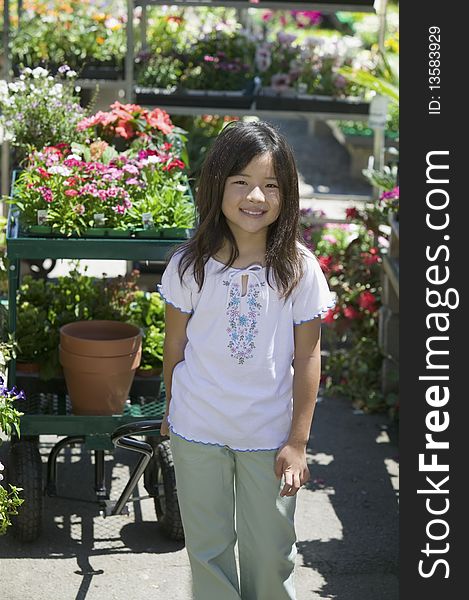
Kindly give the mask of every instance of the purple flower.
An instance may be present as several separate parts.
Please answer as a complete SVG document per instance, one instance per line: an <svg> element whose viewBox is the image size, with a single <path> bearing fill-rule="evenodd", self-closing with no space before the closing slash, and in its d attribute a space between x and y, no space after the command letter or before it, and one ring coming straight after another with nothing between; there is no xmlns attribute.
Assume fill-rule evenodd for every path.
<svg viewBox="0 0 469 600"><path fill-rule="evenodd" d="M64 64L65 65L60 66L58 70L59 73L64 74L70 71L70 67L68 65Z"/></svg>

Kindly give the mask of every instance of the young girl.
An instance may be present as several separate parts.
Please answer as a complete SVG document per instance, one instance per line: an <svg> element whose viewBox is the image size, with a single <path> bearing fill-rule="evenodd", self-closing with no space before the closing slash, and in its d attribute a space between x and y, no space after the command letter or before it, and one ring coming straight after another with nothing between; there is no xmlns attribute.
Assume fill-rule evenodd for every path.
<svg viewBox="0 0 469 600"><path fill-rule="evenodd" d="M202 168L196 200L200 222L193 237L173 253L158 289L166 301L166 329L163 365L168 408L160 432L170 436L179 502L191 567L194 600L294 600L293 572L296 553L294 523L296 492L309 478L306 451L320 376L320 316L334 303L316 258L299 242L299 197L297 171L291 149L276 129L264 122L234 122L225 127L213 145ZM233 551L238 541L239 579Z"/></svg>

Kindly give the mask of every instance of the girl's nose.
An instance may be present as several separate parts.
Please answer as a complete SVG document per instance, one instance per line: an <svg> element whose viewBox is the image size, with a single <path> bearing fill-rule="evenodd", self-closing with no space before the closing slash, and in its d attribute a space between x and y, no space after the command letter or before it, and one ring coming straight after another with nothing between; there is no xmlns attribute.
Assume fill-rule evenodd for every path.
<svg viewBox="0 0 469 600"><path fill-rule="evenodd" d="M265 202L265 197L262 191L259 187L260 186L257 186L251 190L247 196L247 199L250 200L260 202Z"/></svg>

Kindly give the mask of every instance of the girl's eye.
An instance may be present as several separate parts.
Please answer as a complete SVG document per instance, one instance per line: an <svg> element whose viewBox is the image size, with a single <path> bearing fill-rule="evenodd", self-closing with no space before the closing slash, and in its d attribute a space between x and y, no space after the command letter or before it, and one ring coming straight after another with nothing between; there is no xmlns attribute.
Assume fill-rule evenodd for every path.
<svg viewBox="0 0 469 600"><path fill-rule="evenodd" d="M237 180L239 181L234 181L235 184L246 184L246 182L242 180Z"/></svg>
<svg viewBox="0 0 469 600"><path fill-rule="evenodd" d="M279 186L276 184L270 183L272 184L267 184L266 188L267 187L271 187L275 189L278 189Z"/></svg>

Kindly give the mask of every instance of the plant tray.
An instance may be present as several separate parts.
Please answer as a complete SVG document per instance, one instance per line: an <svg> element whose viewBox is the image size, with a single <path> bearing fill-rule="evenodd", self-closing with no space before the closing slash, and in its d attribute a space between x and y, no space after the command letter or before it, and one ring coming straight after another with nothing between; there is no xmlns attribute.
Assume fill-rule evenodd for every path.
<svg viewBox="0 0 469 600"><path fill-rule="evenodd" d="M199 90L191 90L177 89L173 91L156 88L144 88L136 87L136 102L140 104L154 106L178 106L237 109L235 108L249 109L254 101L254 96L246 93L244 90L231 91Z"/></svg>
<svg viewBox="0 0 469 600"><path fill-rule="evenodd" d="M360 100L338 99L330 97L301 94L294 96L285 96L280 94L274 95L260 92L262 93L256 97L256 108L262 110L278 110L299 111L323 113L354 114L367 115L369 112L369 103Z"/></svg>

